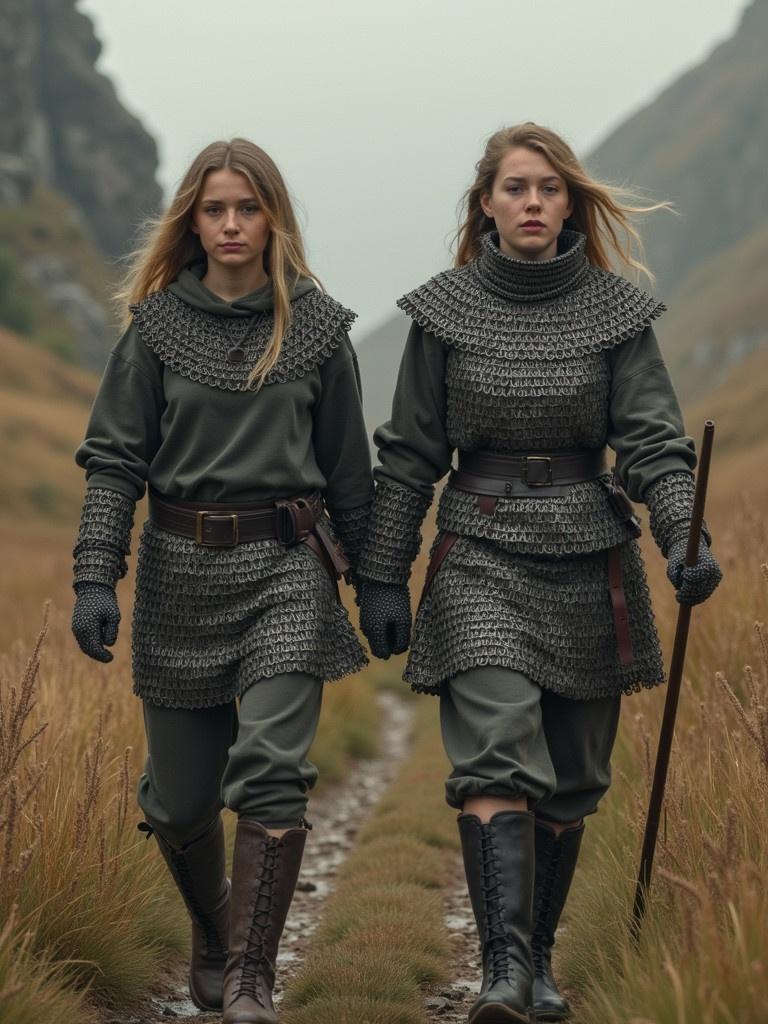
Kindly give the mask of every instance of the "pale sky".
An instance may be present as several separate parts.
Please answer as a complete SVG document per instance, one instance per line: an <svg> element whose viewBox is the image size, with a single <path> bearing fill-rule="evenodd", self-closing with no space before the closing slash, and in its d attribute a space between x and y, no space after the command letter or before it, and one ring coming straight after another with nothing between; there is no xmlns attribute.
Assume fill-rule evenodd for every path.
<svg viewBox="0 0 768 1024"><path fill-rule="evenodd" d="M456 203L471 180L486 137L502 125L530 119L558 130L581 156L733 32L748 0L395 0L373 4L362 0L161 0L80 0L78 8L91 17L105 49L98 67L113 78L122 101L157 139L161 158L160 181L169 194L195 154L212 139L244 135L265 148L279 165L299 206L311 267L334 296L360 313L356 338L395 312L394 300L451 262L448 244L456 225Z"/></svg>

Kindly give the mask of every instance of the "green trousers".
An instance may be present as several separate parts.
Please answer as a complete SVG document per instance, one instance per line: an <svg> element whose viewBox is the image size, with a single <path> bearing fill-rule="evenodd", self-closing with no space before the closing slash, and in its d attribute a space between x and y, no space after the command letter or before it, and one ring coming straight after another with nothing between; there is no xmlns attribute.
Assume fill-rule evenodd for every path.
<svg viewBox="0 0 768 1024"><path fill-rule="evenodd" d="M520 673L505 668L489 666L461 672L444 683L439 697L443 742L453 769L446 783L446 799L450 806L460 809L468 797L493 796L515 799L526 798L538 817L560 823L574 822L596 811L597 804L610 785L610 758L619 721L620 696L587 700L570 700L541 688Z"/></svg>
<svg viewBox="0 0 768 1024"><path fill-rule="evenodd" d="M144 702L144 717L148 749L145 770L138 785L138 800L148 823L172 845L182 847L200 834L225 805L240 816L254 819L271 828L297 827L306 812L307 794L316 782L317 769L306 757L317 730L322 698L323 682L303 673L291 673L258 680L235 702L197 710L163 707Z"/></svg>

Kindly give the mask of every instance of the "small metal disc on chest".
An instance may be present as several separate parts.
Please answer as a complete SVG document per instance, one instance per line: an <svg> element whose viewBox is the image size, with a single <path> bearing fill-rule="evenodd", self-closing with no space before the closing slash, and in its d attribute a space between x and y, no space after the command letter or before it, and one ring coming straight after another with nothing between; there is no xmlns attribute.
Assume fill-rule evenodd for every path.
<svg viewBox="0 0 768 1024"><path fill-rule="evenodd" d="M246 357L245 349L240 346L234 346L227 351L227 358L229 362L238 364L243 363Z"/></svg>

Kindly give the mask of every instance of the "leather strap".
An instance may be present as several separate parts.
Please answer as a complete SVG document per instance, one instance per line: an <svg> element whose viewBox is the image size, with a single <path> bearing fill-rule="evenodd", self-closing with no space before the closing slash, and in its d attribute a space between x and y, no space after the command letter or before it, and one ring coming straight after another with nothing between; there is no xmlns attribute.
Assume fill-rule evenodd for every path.
<svg viewBox="0 0 768 1024"><path fill-rule="evenodd" d="M439 540L434 550L428 566L423 587L418 606L420 608L443 561L455 543L458 539L458 535L451 532L442 532Z"/></svg>
<svg viewBox="0 0 768 1024"><path fill-rule="evenodd" d="M494 515L496 508L496 499L500 497L557 497L565 494L569 485L595 479L608 472L604 449L582 449L556 452L507 453L479 451L460 451L458 469L452 470L448 482L449 486L476 495L480 513L487 516Z"/></svg>
<svg viewBox="0 0 768 1024"><path fill-rule="evenodd" d="M620 663L624 665L632 664L635 659L629 626L628 609L623 583L623 576L621 564L621 545L616 545L607 551L608 578L609 592L613 613L615 631Z"/></svg>

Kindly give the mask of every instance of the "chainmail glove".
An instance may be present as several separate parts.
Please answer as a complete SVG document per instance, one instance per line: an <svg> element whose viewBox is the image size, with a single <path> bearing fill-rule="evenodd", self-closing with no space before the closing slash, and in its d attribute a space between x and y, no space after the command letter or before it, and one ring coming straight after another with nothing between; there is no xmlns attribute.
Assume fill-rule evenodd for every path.
<svg viewBox="0 0 768 1024"><path fill-rule="evenodd" d="M72 621L72 631L82 651L91 658L104 663L113 661L113 654L105 648L114 645L117 639L119 622L121 618L114 589L106 585L87 582L76 585L76 600Z"/></svg>
<svg viewBox="0 0 768 1024"><path fill-rule="evenodd" d="M393 654L400 654L407 650L410 642L411 618L409 587L405 584L386 583L365 578L361 580L360 626L369 643L372 654L376 657L386 660Z"/></svg>
<svg viewBox="0 0 768 1024"><path fill-rule="evenodd" d="M687 543L687 531L685 535L679 535L670 545L668 555L667 576L675 588L677 601L682 604L694 605L705 601L714 591L722 579L722 571L704 539L700 541L697 561L694 566L686 567L685 562Z"/></svg>

